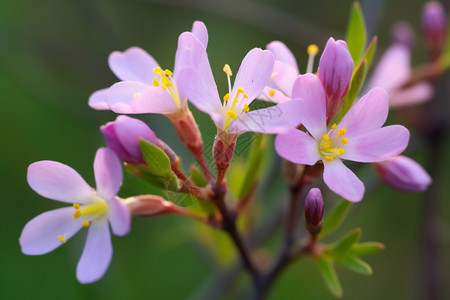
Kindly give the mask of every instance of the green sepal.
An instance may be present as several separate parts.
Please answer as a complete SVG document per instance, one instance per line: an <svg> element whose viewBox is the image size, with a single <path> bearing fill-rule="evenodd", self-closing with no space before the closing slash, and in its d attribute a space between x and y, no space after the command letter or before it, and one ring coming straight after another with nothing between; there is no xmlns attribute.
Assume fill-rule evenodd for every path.
<svg viewBox="0 0 450 300"><path fill-rule="evenodd" d="M341 240L334 244L327 246L326 253L332 256L337 256L345 254L352 246L360 240L361 236L361 230L362 229L358 228L351 231L341 239Z"/></svg>
<svg viewBox="0 0 450 300"><path fill-rule="evenodd" d="M129 172L144 180L150 184L165 191L178 191L178 180L176 176L172 173L168 174L168 175L163 177L158 175L153 174L150 169L144 166L125 164L126 167Z"/></svg>
<svg viewBox="0 0 450 300"><path fill-rule="evenodd" d="M162 149L150 142L144 139L139 139L140 146L144 159L147 164L149 169L153 174L158 176L165 177L172 173L170 160L169 159Z"/></svg>
<svg viewBox="0 0 450 300"><path fill-rule="evenodd" d="M382 243L376 242L363 242L365 243L361 243L355 244L350 248L348 252L353 255L358 257L370 255L375 254L385 249L385 247Z"/></svg>
<svg viewBox="0 0 450 300"><path fill-rule="evenodd" d="M346 40L348 48L355 65L359 62L365 46L366 44L366 28L364 18L362 11L358 2L354 2L351 9L350 14L345 40Z"/></svg>
<svg viewBox="0 0 450 300"><path fill-rule="evenodd" d="M196 166L195 165L191 165L190 169L191 173L191 179L197 186L201 187L205 187L208 183L208 182L205 176L201 170Z"/></svg>
<svg viewBox="0 0 450 300"><path fill-rule="evenodd" d="M372 275L373 271L369 264L368 264L362 260L355 256L349 255L345 255L337 258L336 261L338 263L352 271L365 275Z"/></svg>
<svg viewBox="0 0 450 300"><path fill-rule="evenodd" d="M328 235L330 233L336 230L342 223L351 206L352 203L346 200L343 200L335 206L331 212L324 220L321 232L319 235L319 239L321 239Z"/></svg>
<svg viewBox="0 0 450 300"><path fill-rule="evenodd" d="M367 75L368 72L372 64L373 58L375 54L377 47L378 41L378 37L376 36L374 36L368 46L362 57L362 59L366 59L366 66L365 71Z"/></svg>
<svg viewBox="0 0 450 300"><path fill-rule="evenodd" d="M321 272L323 280L330 291L334 296L338 298L342 298L343 294L343 290L338 277L335 270L332 260L328 259L324 257L321 257L317 259L317 260L320 272Z"/></svg>

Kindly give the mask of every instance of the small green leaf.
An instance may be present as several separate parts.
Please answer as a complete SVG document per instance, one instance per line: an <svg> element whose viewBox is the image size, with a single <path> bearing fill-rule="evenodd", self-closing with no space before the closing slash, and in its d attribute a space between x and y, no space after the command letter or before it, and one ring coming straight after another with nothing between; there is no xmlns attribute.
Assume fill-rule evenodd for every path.
<svg viewBox="0 0 450 300"><path fill-rule="evenodd" d="M159 176L165 177L172 173L170 160L164 152L160 148L148 141L144 139L140 139L140 146L144 159L152 173Z"/></svg>
<svg viewBox="0 0 450 300"><path fill-rule="evenodd" d="M341 202L337 204L331 212L332 213L328 214L323 223L322 229L320 234L319 237L321 239L328 235L330 233L337 229L342 223L352 203L346 200L342 200Z"/></svg>
<svg viewBox="0 0 450 300"><path fill-rule="evenodd" d="M361 236L361 230L362 229L358 228L351 231L341 239L341 240L334 244L329 245L326 250L327 254L334 256L342 255L348 250L356 243L360 240Z"/></svg>
<svg viewBox="0 0 450 300"><path fill-rule="evenodd" d="M382 243L374 242L366 242L362 243L355 244L349 249L349 253L357 257L371 255L377 253L385 249L385 247Z"/></svg>
<svg viewBox="0 0 450 300"><path fill-rule="evenodd" d="M346 40L349 51L355 64L355 65L359 62L366 43L366 30L364 18L362 11L358 2L354 2L354 3L351 9L349 21L347 28L346 36Z"/></svg>
<svg viewBox="0 0 450 300"><path fill-rule="evenodd" d="M328 260L324 258L319 258L317 260L321 273L326 285L333 295L338 298L342 298L343 294L343 291L337 275L333 264L332 261Z"/></svg>
<svg viewBox="0 0 450 300"><path fill-rule="evenodd" d="M372 275L372 269L369 264L368 264L362 260L355 256L347 255L348 256L339 257L336 261L336 262L353 271L364 275Z"/></svg>
<svg viewBox="0 0 450 300"><path fill-rule="evenodd" d="M204 187L206 186L208 182L204 174L203 173L197 166L191 165L191 169L190 167L191 173L191 179L196 185L200 187Z"/></svg>

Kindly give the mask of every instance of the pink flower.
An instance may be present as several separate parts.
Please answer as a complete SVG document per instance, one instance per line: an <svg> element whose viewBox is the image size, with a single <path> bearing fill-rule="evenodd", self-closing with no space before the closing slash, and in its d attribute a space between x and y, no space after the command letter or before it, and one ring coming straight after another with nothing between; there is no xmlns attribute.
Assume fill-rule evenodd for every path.
<svg viewBox="0 0 450 300"><path fill-rule="evenodd" d="M382 89L374 88L351 107L339 124L333 124L330 128L327 126L326 97L325 91L319 78L311 74L300 75L294 85L293 92L293 99L302 99L301 122L310 134L294 129L285 134L281 134L276 137L275 146L278 153L284 158L296 164L314 165L318 161L322 161L324 165L324 181L331 190L350 201L356 202L362 199L364 192L364 186L354 173L343 164L342 159L360 162L377 162L389 159L402 152L407 146L409 139L409 131L401 125L382 126L386 120L388 113L388 96Z"/></svg>
<svg viewBox="0 0 450 300"><path fill-rule="evenodd" d="M298 125L298 103L286 103L263 109L251 111L249 107L254 99L260 94L270 78L273 68L273 56L269 51L256 48L250 51L245 57L242 62L232 88L230 78L232 74L231 68L227 65L223 68L228 77L229 87L228 93L224 95L222 103L215 83L205 48L191 34L183 33L178 41L184 46L178 49L186 55L185 59L193 62L191 66L187 66L179 72L180 87L188 99L200 110L209 114L220 130L238 134L248 131L271 133L276 133Z"/></svg>
<svg viewBox="0 0 450 300"><path fill-rule="evenodd" d="M112 255L112 249L109 225L115 235L125 235L130 230L130 213L128 209L116 196L122 182L122 173L120 161L112 151L106 148L102 148L97 151L94 162L94 170L97 190L92 189L75 170L66 165L52 161L41 161L31 164L28 169L27 180L32 189L42 196L55 200L68 203L73 203L73 207L60 208L43 213L34 218L25 225L19 240L23 253L29 255L39 255L47 253L62 245L83 227L89 227L87 238L84 250L77 267L76 277L82 283L88 283L93 282L101 278L109 266Z"/></svg>
<svg viewBox="0 0 450 300"><path fill-rule="evenodd" d="M179 87L177 76L180 66L191 63L183 60L184 54L178 48L175 58L175 65L173 74L169 69L163 70L154 59L154 58L142 49L137 47L132 47L122 52L114 51L109 57L109 66L114 73L121 81L113 85L109 88L100 90L93 93L89 99L89 105L95 109L110 109L117 113L129 114L138 113L154 113L169 114L177 112L185 107L186 103L186 99ZM199 21L195 21L193 26L191 35L206 49L208 39L208 34L205 25Z"/></svg>
<svg viewBox="0 0 450 300"><path fill-rule="evenodd" d="M433 61L437 60L441 54L444 47L447 34L447 19L445 9L443 5L438 1L429 1L423 6L422 19L422 26L424 37L426 41L426 45Z"/></svg>
<svg viewBox="0 0 450 300"><path fill-rule="evenodd" d="M382 161L375 164L375 169L385 183L392 187L403 191L412 192L418 192L425 191L431 183L432 180L428 173L415 161L405 156L397 156L385 161Z"/></svg>
<svg viewBox="0 0 450 300"><path fill-rule="evenodd" d="M392 107L398 107L422 103L429 100L433 94L433 88L428 82L420 82L412 86L408 87L403 86L409 79L411 75L411 51L408 46L402 43L395 43L385 51L380 60L367 84L367 91L374 87L379 87L385 89L389 95L389 105Z"/></svg>

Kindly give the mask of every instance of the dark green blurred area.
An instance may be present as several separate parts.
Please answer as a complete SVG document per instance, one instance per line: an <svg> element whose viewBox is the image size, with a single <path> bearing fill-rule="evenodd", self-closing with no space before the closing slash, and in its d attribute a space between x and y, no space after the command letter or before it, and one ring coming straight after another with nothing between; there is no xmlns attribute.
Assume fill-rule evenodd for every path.
<svg viewBox="0 0 450 300"><path fill-rule="evenodd" d="M90 184L94 185L92 165L96 149L105 145L98 126L116 118L113 112L91 110L87 104L89 95L95 90L109 86L117 80L107 66L107 58L110 52L136 46L146 49L163 67L172 69L178 34L191 29L193 20L201 20L206 23L209 33L208 51L216 81L223 95L227 80L221 69L226 62L236 71L242 58L252 47L263 47L272 40L282 40L294 51L303 74L306 63L305 46L316 42L322 50L328 37L343 38L351 1L291 1L287 0L239 1L172 1L152 0L113 1L1 0L0 5L0 86L2 106L0 113L0 136L1 140L0 179L1 202L0 299L199 299L204 284L219 270L208 250L195 236L200 232L193 221L174 216L168 216L133 220L132 231L126 237L113 237L114 256L106 276L95 284L81 285L75 280L75 268L84 244L85 232L80 233L66 245L44 256L30 257L21 253L18 241L22 228L30 219L44 211L60 207L60 203L42 198L29 188L26 181L26 166L35 161L48 159L62 162L76 169ZM377 186L376 190L355 206L339 234L356 227L363 228L363 241L380 241L386 245L386 251L367 259L375 271L371 277L364 277L338 267L346 299L415 299L420 281L418 257L419 237L423 203L421 194L404 194L383 186ZM319 272L311 259L306 259L292 265L278 280L269 299L332 299L321 280ZM384 49L390 42L389 27L398 19L410 21L418 33L422 1L396 1L363 1L362 6L371 29L379 35L380 49ZM450 229L449 188L443 187L439 219L441 283L448 283L450 264ZM186 167L192 158L187 154L168 120L162 116L146 115L142 117L163 140L184 157ZM151 192L145 184L127 174L120 195L124 197ZM215 132L209 117L192 108L205 138L205 144L210 144ZM407 153L424 165L427 161L426 144L412 136L412 143L418 151ZM273 205L280 201L280 193L285 193L282 180L276 180L264 203ZM419 63L424 61L425 55L418 36L414 59ZM440 180L449 183L449 156L441 163L448 168ZM366 168L362 178L377 184L370 168ZM450 300L450 288L446 285L442 294ZM330 206L336 203L337 197L333 196L325 202ZM228 289L234 292L242 285L237 284Z"/></svg>

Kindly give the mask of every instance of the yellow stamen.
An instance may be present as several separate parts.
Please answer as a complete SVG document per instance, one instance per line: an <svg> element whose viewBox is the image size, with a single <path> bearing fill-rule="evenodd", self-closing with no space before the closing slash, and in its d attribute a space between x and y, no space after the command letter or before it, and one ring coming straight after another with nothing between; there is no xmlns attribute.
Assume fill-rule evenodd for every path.
<svg viewBox="0 0 450 300"><path fill-rule="evenodd" d="M73 206L75 209L79 209L80 208L80 204L76 203L74 203Z"/></svg>
<svg viewBox="0 0 450 300"><path fill-rule="evenodd" d="M85 221L81 224L85 227L89 227L90 226L90 222L89 221Z"/></svg>
<svg viewBox="0 0 450 300"><path fill-rule="evenodd" d="M160 86L159 85L159 80L158 82L156 75L153 80L153 85L156 87Z"/></svg>
<svg viewBox="0 0 450 300"><path fill-rule="evenodd" d="M271 97L274 96L276 91L274 89L270 89L269 92L269 94Z"/></svg>
<svg viewBox="0 0 450 300"><path fill-rule="evenodd" d="M342 148L338 148L338 151L340 155L344 155L345 151L346 150Z"/></svg>
<svg viewBox="0 0 450 300"><path fill-rule="evenodd" d="M173 86L172 82L166 77L161 77L161 81L162 83L165 87L169 87Z"/></svg>
<svg viewBox="0 0 450 300"><path fill-rule="evenodd" d="M348 143L348 140L345 136L343 139L342 137L341 143L345 145L346 144Z"/></svg>
<svg viewBox="0 0 450 300"><path fill-rule="evenodd" d="M340 128L340 130L335 134L340 137L345 135L346 133L346 129L344 128Z"/></svg>
<svg viewBox="0 0 450 300"><path fill-rule="evenodd" d="M61 243L66 243L67 240L66 239L63 235L59 235L58 238Z"/></svg>
<svg viewBox="0 0 450 300"><path fill-rule="evenodd" d="M160 73L162 71L160 67L155 68L153 69L154 73Z"/></svg>
<svg viewBox="0 0 450 300"><path fill-rule="evenodd" d="M235 119L237 116L235 112L236 111L230 110L229 111L228 109L227 114L231 119Z"/></svg>
<svg viewBox="0 0 450 300"><path fill-rule="evenodd" d="M328 135L324 135L323 138L323 140L328 141L330 140L328 139L330 139Z"/></svg>
<svg viewBox="0 0 450 300"><path fill-rule="evenodd" d="M73 216L75 220L76 219L79 218L81 215L81 213L78 209L74 214Z"/></svg>
<svg viewBox="0 0 450 300"><path fill-rule="evenodd" d="M242 88L238 88L237 90L237 94L241 93L245 93L245 90Z"/></svg>
<svg viewBox="0 0 450 300"><path fill-rule="evenodd" d="M324 156L325 160L329 162L331 162L333 159L333 157L331 156Z"/></svg>
<svg viewBox="0 0 450 300"><path fill-rule="evenodd" d="M223 66L223 70L228 76L232 76L232 71L229 65L227 64L225 64L224 68Z"/></svg>
<svg viewBox="0 0 450 300"><path fill-rule="evenodd" d="M307 54L310 55L317 55L317 54L319 50L318 46L314 44L312 44L307 47Z"/></svg>
<svg viewBox="0 0 450 300"><path fill-rule="evenodd" d="M169 69L167 69L164 71L165 75L170 76L174 75L173 74Z"/></svg>
<svg viewBox="0 0 450 300"><path fill-rule="evenodd" d="M338 126L334 123L331 127L332 129L336 129L337 127Z"/></svg>
<svg viewBox="0 0 450 300"><path fill-rule="evenodd" d="M243 98L247 99L248 97L248 95L247 94L243 94Z"/></svg>
<svg viewBox="0 0 450 300"><path fill-rule="evenodd" d="M229 100L230 96L230 95L228 92L225 96L224 94L223 100L226 102Z"/></svg>
<svg viewBox="0 0 450 300"><path fill-rule="evenodd" d="M82 216L87 215L106 215L106 214L108 210L108 206L107 203L101 198L99 197L94 199L95 202L92 204L81 208L74 213L74 219L77 219Z"/></svg>
<svg viewBox="0 0 450 300"><path fill-rule="evenodd" d="M271 74L269 81L272 81L273 79L277 74L277 72L275 72Z"/></svg>
<svg viewBox="0 0 450 300"><path fill-rule="evenodd" d="M245 112L249 112L250 110L249 106L246 104L245 103L243 109Z"/></svg>

